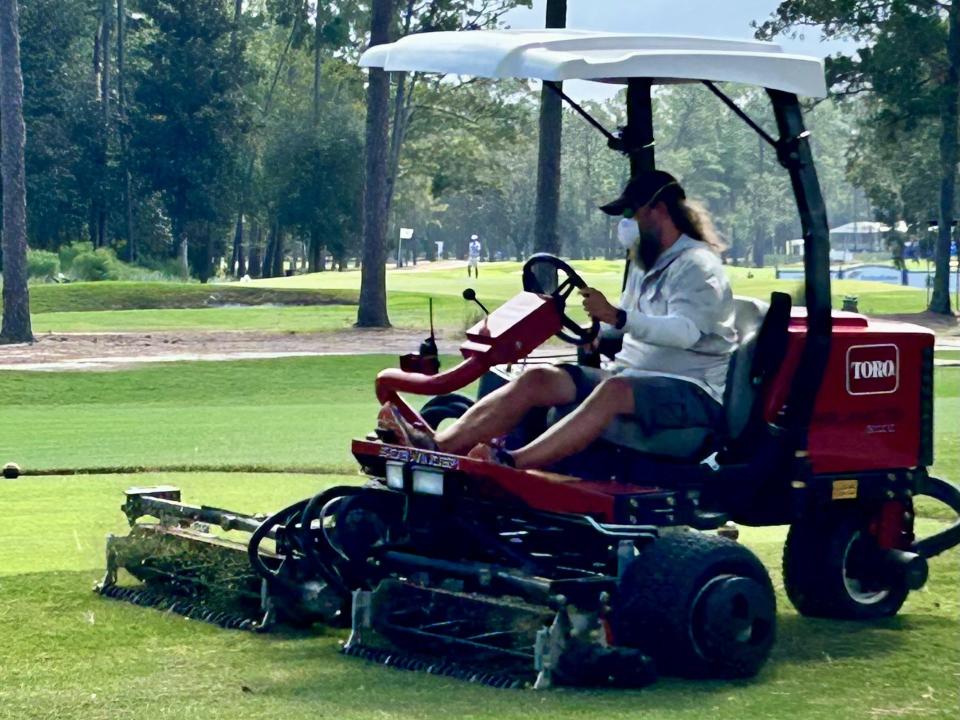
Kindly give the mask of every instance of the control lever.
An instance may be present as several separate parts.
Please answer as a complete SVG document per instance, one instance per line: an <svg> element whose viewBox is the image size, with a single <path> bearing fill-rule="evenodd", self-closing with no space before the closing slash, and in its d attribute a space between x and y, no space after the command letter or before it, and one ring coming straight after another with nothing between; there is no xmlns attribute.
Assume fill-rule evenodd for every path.
<svg viewBox="0 0 960 720"><path fill-rule="evenodd" d="M488 309L477 299L475 291L471 288L467 288L462 291L462 296L465 300L474 302L482 309L485 314L489 316L490 313Z"/></svg>
<svg viewBox="0 0 960 720"><path fill-rule="evenodd" d="M400 367L404 372L417 373L425 375L436 375L440 369L440 364L435 337L433 314L432 298L428 298L430 323L430 336L421 343L418 354L412 353L400 356Z"/></svg>

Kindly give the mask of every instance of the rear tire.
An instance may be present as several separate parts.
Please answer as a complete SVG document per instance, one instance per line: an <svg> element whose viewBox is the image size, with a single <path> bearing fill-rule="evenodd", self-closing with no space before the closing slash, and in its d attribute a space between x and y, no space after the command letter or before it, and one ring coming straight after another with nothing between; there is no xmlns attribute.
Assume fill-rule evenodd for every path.
<svg viewBox="0 0 960 720"><path fill-rule="evenodd" d="M645 546L625 570L613 608L612 629L617 644L641 649L654 658L661 671L689 677L743 678L755 675L767 660L775 638L776 620L776 601L769 575L757 557L746 548L726 538L691 531L667 535Z"/></svg>
<svg viewBox="0 0 960 720"><path fill-rule="evenodd" d="M783 573L786 592L797 611L806 616L856 620L871 620L896 615L910 591L902 580L893 578L884 583L862 581L856 577L856 565L868 562L871 552L878 550L867 530L868 518L863 512L847 509L830 511L817 517L794 523L790 528L783 552Z"/></svg>

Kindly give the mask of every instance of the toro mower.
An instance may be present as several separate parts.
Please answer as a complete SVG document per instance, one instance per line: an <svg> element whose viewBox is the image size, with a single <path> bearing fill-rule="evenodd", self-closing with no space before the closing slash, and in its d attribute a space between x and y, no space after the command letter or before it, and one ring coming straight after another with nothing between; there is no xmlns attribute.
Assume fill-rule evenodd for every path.
<svg viewBox="0 0 960 720"><path fill-rule="evenodd" d="M547 471L520 470L463 456L405 447L384 431L353 441L352 449L368 484L329 489L266 517L183 503L175 487L130 489L124 507L132 533L108 539L103 595L170 609L227 627L265 630L276 623L350 625L344 652L386 664L450 675L498 686L573 684L643 685L661 672L696 677L751 677L764 665L776 636L776 598L766 569L750 550L715 531L731 522L749 526L790 525L782 563L787 596L802 615L863 620L893 616L927 577L927 559L960 543L960 521L925 540L914 537L914 497L928 495L960 513L960 489L927 473L933 459L933 334L923 328L831 310L827 220L797 95L825 95L822 62L785 54L769 43L568 31L430 33L369 49L361 64L395 70L541 79L569 102L556 81L577 78L627 84L628 124L611 133L574 104L629 160L633 173L655 167L651 89L658 82L700 82L771 144L791 179L805 240L805 307L792 308L790 296L774 292L769 302L737 299L738 350L731 356L724 397L725 428L686 427L646 436L628 419L616 420L592 446ZM565 261L541 253L523 266L522 291L467 331L462 363L440 372L432 339L375 380L377 399L393 403L411 424L428 427L463 414L473 401L460 390L477 381L483 396L532 363L531 353L554 336L579 346L598 338L599 326L582 327L566 313L569 297L585 283ZM713 83L748 82L767 91L777 132L766 132ZM530 413L504 442L510 447L526 444L566 410ZM418 411L402 394L433 397ZM552 274L560 281L547 293L541 279ZM247 533L242 543L219 530Z"/></svg>

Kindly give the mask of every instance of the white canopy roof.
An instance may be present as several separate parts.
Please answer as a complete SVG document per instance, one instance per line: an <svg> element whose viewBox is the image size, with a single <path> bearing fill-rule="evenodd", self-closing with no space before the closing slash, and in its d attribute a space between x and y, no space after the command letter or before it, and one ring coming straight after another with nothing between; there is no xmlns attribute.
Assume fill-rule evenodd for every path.
<svg viewBox="0 0 960 720"><path fill-rule="evenodd" d="M372 47L363 54L359 63L365 67L381 67L388 71L421 71L495 78L525 78L555 81L578 79L624 84L629 77L653 78L657 83L707 80L737 82L813 97L826 96L823 61L818 58L784 53L780 45L761 41L603 32L564 29L560 30L493 30L423 33L406 36L393 43Z"/></svg>

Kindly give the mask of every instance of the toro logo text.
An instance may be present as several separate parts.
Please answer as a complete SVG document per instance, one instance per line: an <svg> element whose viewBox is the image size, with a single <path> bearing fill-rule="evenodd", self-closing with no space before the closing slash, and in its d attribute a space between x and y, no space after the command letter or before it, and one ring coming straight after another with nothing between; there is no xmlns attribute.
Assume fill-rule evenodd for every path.
<svg viewBox="0 0 960 720"><path fill-rule="evenodd" d="M895 393L899 386L899 348L893 344L851 346L847 351L846 372L846 388L849 395L863 395Z"/></svg>

